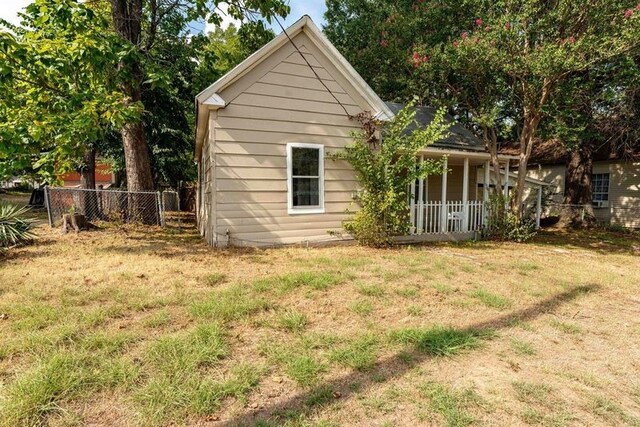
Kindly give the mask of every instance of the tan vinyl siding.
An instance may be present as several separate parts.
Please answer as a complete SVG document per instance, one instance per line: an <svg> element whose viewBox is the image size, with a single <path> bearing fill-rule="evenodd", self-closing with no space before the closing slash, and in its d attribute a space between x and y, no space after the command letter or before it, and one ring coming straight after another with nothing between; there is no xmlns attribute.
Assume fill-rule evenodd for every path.
<svg viewBox="0 0 640 427"><path fill-rule="evenodd" d="M609 207L595 208L594 212L598 222L617 224L631 228L640 228L640 163L626 162L595 162L593 168L593 174L609 173L610 184L609 189ZM553 200L562 204L565 186L565 165L555 165L553 166L544 166L530 170L528 176L557 184L553 187L556 193Z"/></svg>
<svg viewBox="0 0 640 427"><path fill-rule="evenodd" d="M598 163L594 164L594 173L610 173L609 200L609 208L595 208L596 218L601 221L624 226L630 228L640 228L640 163L626 162L613 162L609 163Z"/></svg>
<svg viewBox="0 0 640 427"><path fill-rule="evenodd" d="M353 196L358 187L355 174L347 163L325 159L325 175L324 186L325 214L289 215L287 209L287 169L286 144L293 142L324 144L326 154L342 148L352 141L350 133L357 129L356 123L348 119L343 109L326 90L296 52L282 48L220 94L229 104L223 109L218 110L216 118L210 122L215 135L215 190L216 194L215 225L220 246L227 243L227 230L233 244L259 244L311 242L331 239L328 231L341 231L346 209L352 206ZM367 104L341 76L328 60L313 47L304 34L299 34L294 41L305 51L315 70L353 115L368 108ZM208 146L214 141L210 136Z"/></svg>
<svg viewBox="0 0 640 427"><path fill-rule="evenodd" d="M552 166L544 166L534 169L530 169L527 173L527 177L554 184L550 188L551 193L553 194L551 198L554 203L558 203L560 204L564 202L565 174L565 165L554 165ZM537 198L537 188L531 194L531 190L529 187L525 192L525 199L528 199L529 193L533 198Z"/></svg>
<svg viewBox="0 0 640 427"><path fill-rule="evenodd" d="M202 152L199 164L199 176L200 176L198 193L199 197L198 207L199 211L198 225L201 233L209 243L214 244L214 239L213 232L214 220L211 214L215 195L213 187L214 168L211 161L210 152L212 148L212 144L206 144Z"/></svg>
<svg viewBox="0 0 640 427"><path fill-rule="evenodd" d="M447 201L463 201L463 166L448 166L449 171L447 175ZM426 201L441 201L442 189L442 175L433 175L428 177ZM469 185L468 200L476 200L476 193L475 189L477 184L476 173L476 166L469 166Z"/></svg>

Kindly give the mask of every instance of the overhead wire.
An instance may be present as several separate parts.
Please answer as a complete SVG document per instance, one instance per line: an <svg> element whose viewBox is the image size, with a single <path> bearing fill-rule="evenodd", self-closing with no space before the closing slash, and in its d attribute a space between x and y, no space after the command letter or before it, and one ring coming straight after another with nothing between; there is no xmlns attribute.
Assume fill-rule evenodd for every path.
<svg viewBox="0 0 640 427"><path fill-rule="evenodd" d="M337 103L341 106L348 118L352 118L352 116L342 102L338 98L330 89L317 72L306 57L301 51L290 36L278 18L275 15L274 18L289 41L294 48L299 54L317 79Z"/></svg>
<svg viewBox="0 0 640 427"><path fill-rule="evenodd" d="M343 110L349 119L353 117L342 102L337 97L320 76L316 70L296 44L276 15L272 16L283 33L296 51L301 57L311 71L324 88L332 97ZM244 6L245 15L251 22L257 23L260 19L256 17L258 13Z"/></svg>

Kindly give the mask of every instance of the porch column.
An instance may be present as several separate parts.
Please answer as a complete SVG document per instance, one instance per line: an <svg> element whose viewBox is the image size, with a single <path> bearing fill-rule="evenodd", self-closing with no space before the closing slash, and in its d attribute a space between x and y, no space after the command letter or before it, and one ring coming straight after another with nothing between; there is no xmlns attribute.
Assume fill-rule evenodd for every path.
<svg viewBox="0 0 640 427"><path fill-rule="evenodd" d="M538 186L537 198L536 219L536 228L539 229L540 227L542 203L542 186Z"/></svg>
<svg viewBox="0 0 640 427"><path fill-rule="evenodd" d="M447 221L448 215L446 204L447 200L447 185L448 163L448 158L444 157L443 165L441 202L441 211L440 230L442 233L446 233L448 229L447 225L448 219Z"/></svg>
<svg viewBox="0 0 640 427"><path fill-rule="evenodd" d="M465 156L463 167L463 195L462 199L463 207L463 216L462 231L464 232L468 231L469 217L468 195L469 189L469 158Z"/></svg>
<svg viewBox="0 0 640 427"><path fill-rule="evenodd" d="M510 167L510 163L508 160L505 165L505 177L504 196L507 197L508 197L509 193L509 177Z"/></svg>
<svg viewBox="0 0 640 427"><path fill-rule="evenodd" d="M486 160L484 167L484 172L483 195L483 203L484 201L482 213L483 226L487 224L487 215L489 204L490 177L490 160Z"/></svg>
<svg viewBox="0 0 640 427"><path fill-rule="evenodd" d="M489 200L490 178L490 159L485 162L484 168L484 172L483 193L483 200L486 204Z"/></svg>
<svg viewBox="0 0 640 427"><path fill-rule="evenodd" d="M410 209L411 234L414 234L416 231L416 220L415 189L415 181L414 181L410 183L410 187L409 191L410 195L409 205Z"/></svg>
<svg viewBox="0 0 640 427"><path fill-rule="evenodd" d="M418 200L417 227L416 234L422 234L424 229L424 218L425 214L424 210L424 178L419 179ZM424 161L424 156L420 156L420 166Z"/></svg>

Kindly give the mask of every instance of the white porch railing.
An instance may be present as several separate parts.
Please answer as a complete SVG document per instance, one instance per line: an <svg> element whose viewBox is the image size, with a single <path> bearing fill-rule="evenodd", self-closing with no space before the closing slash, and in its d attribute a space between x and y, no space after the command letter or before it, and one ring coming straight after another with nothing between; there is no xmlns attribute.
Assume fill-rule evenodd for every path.
<svg viewBox="0 0 640 427"><path fill-rule="evenodd" d="M442 233L473 232L480 231L484 225L485 214L483 201L450 201L443 203L438 201L412 203L411 210L412 234L433 234Z"/></svg>

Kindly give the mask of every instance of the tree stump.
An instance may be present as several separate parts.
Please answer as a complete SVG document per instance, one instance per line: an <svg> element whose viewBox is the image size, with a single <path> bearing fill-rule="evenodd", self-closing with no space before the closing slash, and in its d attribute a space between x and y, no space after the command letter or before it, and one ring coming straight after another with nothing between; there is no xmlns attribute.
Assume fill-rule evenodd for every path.
<svg viewBox="0 0 640 427"><path fill-rule="evenodd" d="M77 234L81 230L85 230L89 228L89 224L85 216L86 215L79 214L73 213L75 214L63 214L62 218L63 218L62 232L66 234L69 230L69 228L73 228Z"/></svg>

